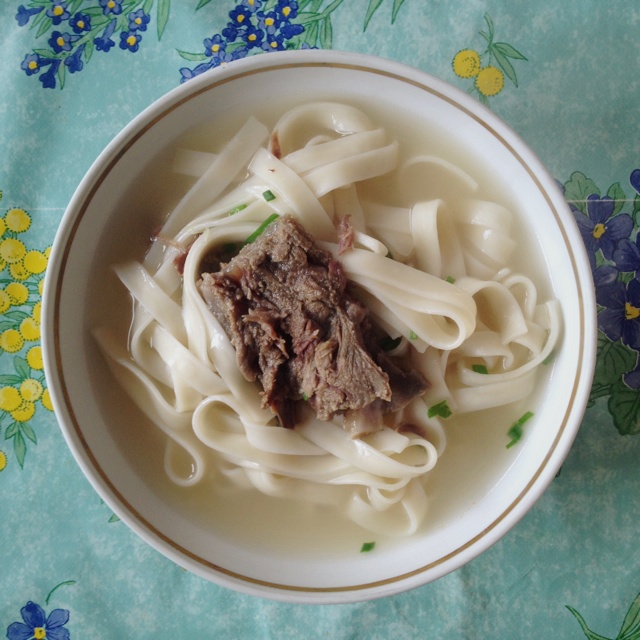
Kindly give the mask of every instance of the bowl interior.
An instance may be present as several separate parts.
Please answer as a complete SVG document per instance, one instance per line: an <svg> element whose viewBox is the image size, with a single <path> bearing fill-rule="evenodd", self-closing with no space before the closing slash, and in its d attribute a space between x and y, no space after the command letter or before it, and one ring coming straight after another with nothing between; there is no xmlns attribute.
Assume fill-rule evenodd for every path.
<svg viewBox="0 0 640 640"><path fill-rule="evenodd" d="M395 64L361 56L322 52L259 56L211 73L174 91L144 112L113 141L90 170L74 197L63 220L51 258L45 300L45 354L48 378L61 427L77 460L99 493L127 524L165 555L201 576L250 593L287 600L321 602L349 601L390 594L435 579L468 561L499 539L528 509L556 474L579 425L589 388L594 355L594 317L589 270L580 239L560 193L534 156L501 121L458 91L422 73ZM288 517L276 504L244 503L233 521L224 523L202 493L174 487L162 474L162 442L112 378L90 332L106 318L123 336L127 332L129 303L109 265L133 257L141 259L155 229L177 201L183 185L170 174L171 157L177 143L199 130L198 139L206 147L206 131L222 127L231 135L251 114L271 126L284 105L333 99L353 104L392 122L398 117L402 127L426 128L444 155L499 192L501 201L517 213L521 260L537 266L547 283L544 294L559 299L566 331L553 363L546 367L535 393L535 416L518 447L505 449L506 428L493 424L449 427L450 445L429 478L430 510L420 534L398 543L378 539L375 554L354 553L354 539L364 543L363 534L346 524L309 531L292 521L285 534L276 538L268 534L268 519ZM264 529L265 535L255 536L255 527Z"/></svg>

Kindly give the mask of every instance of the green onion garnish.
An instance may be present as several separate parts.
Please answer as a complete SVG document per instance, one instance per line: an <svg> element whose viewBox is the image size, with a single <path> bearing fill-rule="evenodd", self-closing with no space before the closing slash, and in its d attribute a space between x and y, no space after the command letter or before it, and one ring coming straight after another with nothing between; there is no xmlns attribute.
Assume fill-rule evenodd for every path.
<svg viewBox="0 0 640 640"><path fill-rule="evenodd" d="M456 280L455 278L451 276L447 276L445 279L447 283L454 284Z"/></svg>
<svg viewBox="0 0 640 640"><path fill-rule="evenodd" d="M228 212L227 215L230 216L243 210L248 207L247 206L246 204L239 204Z"/></svg>
<svg viewBox="0 0 640 640"><path fill-rule="evenodd" d="M447 403L445 399L439 403L435 404L428 408L428 417L432 418L436 416L444 418L447 418L453 414Z"/></svg>
<svg viewBox="0 0 640 640"><path fill-rule="evenodd" d="M388 336L386 336L379 341L379 346L382 350L386 352L391 351L398 347L402 340L402 336L398 336L398 337L394 339Z"/></svg>
<svg viewBox="0 0 640 640"><path fill-rule="evenodd" d="M410 340L414 340L418 339L419 336L412 330L410 330L409 337Z"/></svg>
<svg viewBox="0 0 640 640"><path fill-rule="evenodd" d="M368 552L374 549L375 545L375 542L366 542L362 544L362 546L360 552Z"/></svg>
<svg viewBox="0 0 640 640"><path fill-rule="evenodd" d="M245 240L245 244L250 244L256 240L265 230L267 227L279 217L277 213L273 213Z"/></svg>
<svg viewBox="0 0 640 640"><path fill-rule="evenodd" d="M265 201L269 202L275 199L276 197L271 190L265 190L262 195L265 200Z"/></svg>
<svg viewBox="0 0 640 640"><path fill-rule="evenodd" d="M521 438L523 434L522 426L534 415L532 412L528 411L520 417L510 428L506 434L511 438L505 448L509 448L516 444Z"/></svg>
<svg viewBox="0 0 640 640"><path fill-rule="evenodd" d="M488 370L486 366L481 364L473 364L471 368L474 372L482 374L488 374Z"/></svg>

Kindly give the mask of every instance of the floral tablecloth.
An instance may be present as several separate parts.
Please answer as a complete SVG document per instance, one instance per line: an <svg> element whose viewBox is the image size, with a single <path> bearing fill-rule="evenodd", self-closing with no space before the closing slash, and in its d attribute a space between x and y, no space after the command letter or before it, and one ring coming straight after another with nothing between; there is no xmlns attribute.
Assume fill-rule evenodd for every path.
<svg viewBox="0 0 640 640"><path fill-rule="evenodd" d="M9 639L282 638L617 638L640 639L640 315L640 133L640 4L635 0L535 0L441 0L28 0L21 4L5 0L0 5L0 40L3 44L0 87L0 629ZM368 52L414 65L466 90L508 122L530 145L564 189L589 251L599 307L599 350L590 403L581 430L559 475L533 509L504 539L468 565L434 583L384 600L347 605L315 606L277 603L228 591L189 574L144 544L101 502L76 465L58 429L44 376L40 340L41 297L49 250L66 205L80 179L104 146L133 116L170 89L215 66L282 49L311 47Z"/></svg>

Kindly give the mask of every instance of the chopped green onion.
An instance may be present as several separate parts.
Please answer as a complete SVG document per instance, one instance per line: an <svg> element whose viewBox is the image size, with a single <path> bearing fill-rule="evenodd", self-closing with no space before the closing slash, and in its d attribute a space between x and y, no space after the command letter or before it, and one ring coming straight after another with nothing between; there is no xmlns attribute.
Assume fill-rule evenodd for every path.
<svg viewBox="0 0 640 640"><path fill-rule="evenodd" d="M556 355L555 351L551 351L549 354L542 362L543 365L549 365L555 359L555 355Z"/></svg>
<svg viewBox="0 0 640 640"><path fill-rule="evenodd" d="M441 402L431 406L428 410L428 417L430 418L438 416L438 417L447 418L453 414L446 401L446 400L441 401Z"/></svg>
<svg viewBox="0 0 640 640"><path fill-rule="evenodd" d="M267 227L279 217L277 213L273 213L245 240L245 244L250 244L256 240L265 230Z"/></svg>
<svg viewBox="0 0 640 640"><path fill-rule="evenodd" d="M307 393L303 392L302 394L302 398L304 401L308 401L309 395L308 397Z"/></svg>
<svg viewBox="0 0 640 640"><path fill-rule="evenodd" d="M362 544L362 546L360 552L369 552L373 550L375 546L375 542L366 542Z"/></svg>
<svg viewBox="0 0 640 640"><path fill-rule="evenodd" d="M399 336L393 340L390 336L386 336L379 341L379 346L382 350L386 352L391 351L398 347L402 340L402 336Z"/></svg>
<svg viewBox="0 0 640 640"><path fill-rule="evenodd" d="M445 279L447 283L454 284L456 280L455 278L451 276L447 276Z"/></svg>
<svg viewBox="0 0 640 640"><path fill-rule="evenodd" d="M510 428L507 435L511 438L505 448L509 448L516 444L521 438L523 434L523 430L522 426L534 415L532 412L528 411L520 417Z"/></svg>
<svg viewBox="0 0 640 640"><path fill-rule="evenodd" d="M414 340L418 339L419 336L412 330L410 330L409 337L410 340Z"/></svg>
<svg viewBox="0 0 640 640"><path fill-rule="evenodd" d="M481 364L473 364L471 368L474 372L482 374L488 374L488 370L486 366Z"/></svg>
<svg viewBox="0 0 640 640"><path fill-rule="evenodd" d="M265 200L265 201L269 202L275 199L276 197L271 190L265 190L262 195Z"/></svg>
<svg viewBox="0 0 640 640"><path fill-rule="evenodd" d="M235 214L247 208L247 204L239 204L228 212L227 215L230 216Z"/></svg>

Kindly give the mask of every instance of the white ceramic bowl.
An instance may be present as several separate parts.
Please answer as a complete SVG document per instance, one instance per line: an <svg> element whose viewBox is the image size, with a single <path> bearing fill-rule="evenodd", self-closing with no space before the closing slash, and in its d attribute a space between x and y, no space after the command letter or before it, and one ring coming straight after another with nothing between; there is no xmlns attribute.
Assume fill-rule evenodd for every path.
<svg viewBox="0 0 640 640"><path fill-rule="evenodd" d="M588 396L595 358L595 303L588 261L573 219L555 183L523 141L495 115L466 94L429 75L400 64L368 56L324 51L295 51L251 57L214 70L171 91L140 114L109 144L82 180L62 220L50 258L44 301L44 351L47 378L59 423L74 457L98 493L121 519L154 548L192 572L219 584L247 593L290 602L329 603L356 601L386 596L430 582L462 566L500 539L534 504L559 470L579 427ZM552 291L561 303L566 330L526 437L510 454L486 452L481 483L470 473L463 456L440 460L445 478L457 480L435 504L424 532L393 548L346 556L310 548L294 554L260 542L251 545L217 531L216 524L193 521L179 499L162 494L150 479L150 465L133 424L126 424L126 397L112 379L89 332L99 320L114 313L110 301L116 281L108 272L107 264L142 252L158 222L152 205L161 201L167 211L175 195L164 191L159 160L189 128L226 118L231 111L243 118L281 95L298 102L331 98L360 104L370 102L397 112L405 120L438 128L454 147L477 158L488 172L497 174L501 188L521 213L525 234L550 276Z"/></svg>

